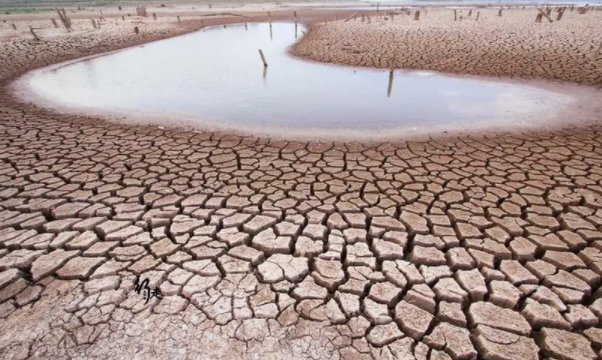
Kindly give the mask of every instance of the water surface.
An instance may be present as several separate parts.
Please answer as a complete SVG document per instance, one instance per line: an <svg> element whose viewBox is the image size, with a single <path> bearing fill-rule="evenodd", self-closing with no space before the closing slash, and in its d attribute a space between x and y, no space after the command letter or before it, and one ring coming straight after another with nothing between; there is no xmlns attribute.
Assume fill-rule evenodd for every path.
<svg viewBox="0 0 602 360"><path fill-rule="evenodd" d="M167 126L177 116L202 127L213 126L254 132L280 132L290 136L316 130L328 135L358 132L364 134L434 130L479 129L494 126L530 126L543 121L542 115L571 102L571 97L525 85L443 75L431 72L396 71L391 79L388 71L335 66L297 59L287 54L287 48L302 35L302 28L289 23L256 23L212 28L163 41L159 41L94 58L32 72L27 78L28 86L36 95L53 103L74 108L90 110L96 113L121 112L133 115L156 114ZM269 65L265 70L263 66L257 49L262 49Z"/></svg>

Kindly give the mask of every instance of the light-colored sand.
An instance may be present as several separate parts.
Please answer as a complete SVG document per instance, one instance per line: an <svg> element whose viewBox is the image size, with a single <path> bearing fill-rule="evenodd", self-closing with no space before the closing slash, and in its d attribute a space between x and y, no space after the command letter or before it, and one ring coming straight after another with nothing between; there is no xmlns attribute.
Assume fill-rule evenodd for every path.
<svg viewBox="0 0 602 360"><path fill-rule="evenodd" d="M602 132L599 126L561 131L378 144L277 142L266 139L105 123L99 119L61 115L16 102L3 86L0 90L0 354L2 359L523 359L594 359L602 354L600 325L602 318ZM145 20L139 37L132 34L133 23L89 31L65 35L53 30L40 30L45 42L34 42L27 34L0 42L0 85L33 67L131 45L200 27L198 20L181 27ZM148 303L134 289L136 275L150 279L166 296Z"/></svg>
<svg viewBox="0 0 602 360"><path fill-rule="evenodd" d="M430 9L422 12L419 22L414 20L414 15L394 15L393 19L382 11L380 18L372 16L371 20L362 22L359 16L354 20L332 22L313 26L309 32L292 51L296 55L319 61L366 67L424 69L446 72L491 76L514 76L532 78L543 78L589 85L602 86L602 51L595 53L602 43L602 11L590 11L585 14L567 10L561 20L550 23L544 18L540 24L534 22L537 13L535 9L521 9L503 10L501 18L496 9L474 9L470 18L467 10L458 11L458 21L454 21L454 11L450 9ZM477 11L481 14L476 22ZM556 19L554 12L551 18Z"/></svg>

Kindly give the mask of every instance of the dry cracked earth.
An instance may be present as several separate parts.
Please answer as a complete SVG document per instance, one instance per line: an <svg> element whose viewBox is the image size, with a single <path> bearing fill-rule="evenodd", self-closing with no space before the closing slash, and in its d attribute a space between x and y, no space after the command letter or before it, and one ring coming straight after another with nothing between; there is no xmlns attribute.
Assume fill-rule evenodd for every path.
<svg viewBox="0 0 602 360"><path fill-rule="evenodd" d="M602 87L602 54L600 50L602 26L602 7L596 7L582 15L576 8L565 10L560 21L555 21L558 15L553 7L551 12L552 24L545 17L540 24L533 21L538 13L535 8L503 10L500 18L497 9L487 9L457 10L455 22L452 9L422 9L419 21L414 20L415 10L392 13L381 10L380 16L362 17L359 13L355 18L313 25L310 31L293 49L294 55L324 62L331 62L354 66L385 68L423 69L464 74L545 79Z"/></svg>
<svg viewBox="0 0 602 360"><path fill-rule="evenodd" d="M4 85L0 94L0 349L1 359L154 358L179 359L251 358L346 359L597 359L602 353L602 138L601 127L577 128L556 132L449 138L380 144L279 142L266 139L108 123L98 119L59 115L15 100ZM140 41L129 34L104 29L82 40L81 35L63 36L41 43L24 39L1 42L0 68L3 85L26 69ZM134 288L138 276L163 293L147 302ZM166 37L160 28L147 28L146 38Z"/></svg>

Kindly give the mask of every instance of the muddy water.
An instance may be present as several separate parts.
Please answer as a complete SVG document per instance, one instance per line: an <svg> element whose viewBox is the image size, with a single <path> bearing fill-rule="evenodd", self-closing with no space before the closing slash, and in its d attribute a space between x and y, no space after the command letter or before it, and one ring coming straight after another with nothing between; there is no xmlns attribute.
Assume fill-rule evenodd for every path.
<svg viewBox="0 0 602 360"><path fill-rule="evenodd" d="M205 127L227 128L254 133L280 132L291 137L319 131L327 137L354 133L369 134L417 133L422 131L469 130L497 127L532 126L544 121L542 113L550 114L574 101L568 95L524 85L478 79L447 76L430 72L396 71L391 78L388 71L326 65L297 59L287 54L287 48L302 35L302 28L289 23L261 23L214 28L94 58L35 71L21 81L37 98L58 107L67 107L100 113L126 114L131 117L152 115L167 126L176 120ZM264 69L257 49L262 49L270 66Z"/></svg>

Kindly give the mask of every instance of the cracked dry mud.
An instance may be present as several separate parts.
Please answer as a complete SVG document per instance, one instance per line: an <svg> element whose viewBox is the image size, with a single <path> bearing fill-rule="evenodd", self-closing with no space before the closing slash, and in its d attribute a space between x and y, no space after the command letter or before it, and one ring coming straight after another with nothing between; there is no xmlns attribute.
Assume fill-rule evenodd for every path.
<svg viewBox="0 0 602 360"><path fill-rule="evenodd" d="M383 68L424 69L465 74L529 78L541 78L587 85L602 86L602 53L598 52L602 27L602 8L598 7L584 14L567 9L561 20L550 23L545 19L540 23L533 22L538 11L534 9L520 9L504 10L500 18L497 9L473 9L469 17L469 10L458 10L456 22L452 10L423 9L418 21L414 20L414 9L410 15L403 13L391 17L386 10L379 17L363 18L358 14L355 19L317 24L292 50L293 54L318 61L338 63L347 65ZM556 13L552 11L552 18L556 19Z"/></svg>
<svg viewBox="0 0 602 360"><path fill-rule="evenodd" d="M116 124L93 118L58 115L14 100L5 86L0 94L0 350L2 359L45 358L143 358L448 359L595 359L602 354L602 289L602 129L596 126L562 131L377 144L280 142L264 139ZM26 69L190 30L186 28L144 28L142 41L123 29L54 38L45 44L21 39L1 43L0 68L3 84ZM164 294L163 300L153 299L148 303L133 290L136 276L147 279Z"/></svg>

